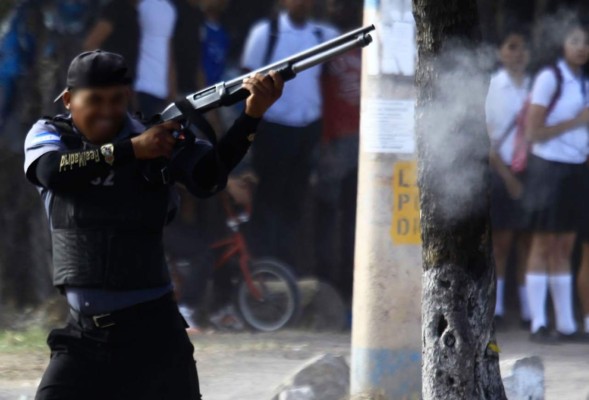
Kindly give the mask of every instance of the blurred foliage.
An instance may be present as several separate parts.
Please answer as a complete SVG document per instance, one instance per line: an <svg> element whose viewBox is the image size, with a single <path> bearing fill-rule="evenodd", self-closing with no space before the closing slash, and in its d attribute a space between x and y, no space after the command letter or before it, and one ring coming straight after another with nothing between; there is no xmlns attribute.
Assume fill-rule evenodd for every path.
<svg viewBox="0 0 589 400"><path fill-rule="evenodd" d="M47 348L46 344L47 333L43 328L37 327L33 327L26 330L20 331L8 330L0 331L0 353L13 353L44 350Z"/></svg>
<svg viewBox="0 0 589 400"><path fill-rule="evenodd" d="M0 19L2 19L5 15L12 7L14 1L12 0L4 0L0 1Z"/></svg>

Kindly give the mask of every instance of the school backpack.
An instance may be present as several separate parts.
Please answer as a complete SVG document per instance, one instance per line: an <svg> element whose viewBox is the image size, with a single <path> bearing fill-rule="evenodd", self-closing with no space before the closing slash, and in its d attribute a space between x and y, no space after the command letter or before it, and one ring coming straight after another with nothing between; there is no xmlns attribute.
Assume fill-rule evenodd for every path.
<svg viewBox="0 0 589 400"><path fill-rule="evenodd" d="M525 171L527 167L528 155L531 149L531 143L526 137L526 133L528 112L531 104L531 95L529 95L516 119L516 132L513 156L512 158L511 169L514 173L521 173ZM555 107L562 94L563 75L560 69L557 65L553 65L548 68L555 74L557 84L556 89L547 108L546 118L548 117Z"/></svg>
<svg viewBox="0 0 589 400"><path fill-rule="evenodd" d="M269 40L264 54L263 63L265 65L269 64L274 52L277 42L279 34L279 19L278 15L273 15L269 22L270 27L269 32ZM324 33L322 29L318 27L316 27L313 32L314 35L318 43L322 43L324 40Z"/></svg>

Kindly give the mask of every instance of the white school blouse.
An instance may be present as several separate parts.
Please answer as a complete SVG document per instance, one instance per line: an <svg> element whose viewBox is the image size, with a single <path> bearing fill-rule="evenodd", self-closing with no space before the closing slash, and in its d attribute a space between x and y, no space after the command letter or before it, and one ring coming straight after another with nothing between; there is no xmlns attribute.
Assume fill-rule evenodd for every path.
<svg viewBox="0 0 589 400"><path fill-rule="evenodd" d="M486 121L491 142L493 147L506 165L511 165L514 151L515 139L517 127L514 123L515 119L520 113L528 96L531 78L525 77L521 85L517 85L511 78L505 69L500 69L491 78L485 106L486 114ZM506 131L511 125L511 128L506 135Z"/></svg>
<svg viewBox="0 0 589 400"><path fill-rule="evenodd" d="M546 160L574 164L580 164L586 161L589 150L589 126L579 126L546 141L533 144L532 149L533 154ZM563 78L561 94L554 107L546 119L546 126L553 126L574 118L588 105L585 93L587 93L587 82L574 74L562 59L557 65L561 72ZM557 88L557 79L553 70L548 68L540 72L535 81L531 95L531 104L548 107Z"/></svg>

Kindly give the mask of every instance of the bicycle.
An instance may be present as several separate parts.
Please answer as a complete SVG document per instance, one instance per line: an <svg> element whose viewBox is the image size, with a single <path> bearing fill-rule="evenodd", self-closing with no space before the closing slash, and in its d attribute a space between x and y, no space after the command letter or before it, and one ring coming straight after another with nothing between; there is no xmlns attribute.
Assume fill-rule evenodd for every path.
<svg viewBox="0 0 589 400"><path fill-rule="evenodd" d="M250 210L245 210L239 213L235 211L229 194L225 192L220 194L220 198L227 217L226 223L231 232L230 236L214 243L209 247L214 250L224 250L214 265L215 270L222 268L233 259L237 258L241 275L237 281L235 289L235 306L240 315L249 327L261 331L269 332L278 330L297 319L300 309L300 294L296 279L290 267L284 263L269 257L252 260L245 238L240 230L241 226L249 221Z"/></svg>

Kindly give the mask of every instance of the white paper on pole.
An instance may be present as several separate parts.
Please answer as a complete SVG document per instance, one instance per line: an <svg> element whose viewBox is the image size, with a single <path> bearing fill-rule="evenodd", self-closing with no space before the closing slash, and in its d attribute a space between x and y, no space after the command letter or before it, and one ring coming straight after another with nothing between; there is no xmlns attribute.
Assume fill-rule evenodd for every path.
<svg viewBox="0 0 589 400"><path fill-rule="evenodd" d="M415 35L416 33L415 22L411 9L411 3L404 0L388 0L381 3L377 18L378 22L376 23L378 34L381 39L375 47L378 47L378 55L380 58L380 73L397 75L402 76L413 76L415 71L415 63L417 53Z"/></svg>
<svg viewBox="0 0 589 400"><path fill-rule="evenodd" d="M361 143L362 151L376 153L388 153L411 154L415 153L414 124L414 118L415 100L403 100L365 99L362 103L361 128Z"/></svg>

